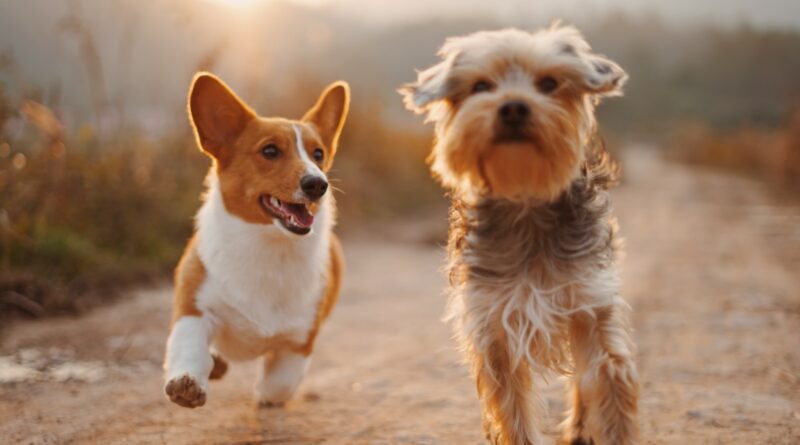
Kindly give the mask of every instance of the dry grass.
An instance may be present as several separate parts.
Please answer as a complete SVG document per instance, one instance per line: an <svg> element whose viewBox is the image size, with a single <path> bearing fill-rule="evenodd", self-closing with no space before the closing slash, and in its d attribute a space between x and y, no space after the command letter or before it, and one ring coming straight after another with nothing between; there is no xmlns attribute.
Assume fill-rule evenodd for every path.
<svg viewBox="0 0 800 445"><path fill-rule="evenodd" d="M797 193L800 189L800 108L789 116L780 128L769 128L754 126L745 126L732 131L724 132L716 130L702 123L696 123L685 125L677 132L669 145L668 155L675 160L728 169L756 177L789 193Z"/></svg>
<svg viewBox="0 0 800 445"><path fill-rule="evenodd" d="M73 132L66 131L49 108L30 100L14 105L0 95L0 129L9 127L6 121L25 122L15 134L0 134L0 317L14 313L34 315L74 311L107 300L121 285L142 284L152 277L167 277L192 230L192 217L198 207L203 178L210 162L196 149L187 124L174 135L154 139L134 130L119 130L107 136L97 135L88 124ZM419 130L393 127L382 114L383 104L362 101L353 107L332 177L338 192L343 229L353 229L364 221L400 214L412 209L416 212L440 199L440 192L428 176L423 160L429 144L429 135ZM305 100L292 100L285 103L313 104L314 95ZM320 92L315 81L301 91Z"/></svg>
<svg viewBox="0 0 800 445"><path fill-rule="evenodd" d="M196 206L204 164L184 136L151 140L135 132L117 134L107 138L97 137L87 126L73 135L67 135L47 109L32 102L24 102L20 110L31 125L16 140L3 140L0 152L0 262L0 303L19 308L24 297L33 302L22 309L32 314L75 309L104 297L120 284L160 275L173 263L191 229L191 213Z"/></svg>

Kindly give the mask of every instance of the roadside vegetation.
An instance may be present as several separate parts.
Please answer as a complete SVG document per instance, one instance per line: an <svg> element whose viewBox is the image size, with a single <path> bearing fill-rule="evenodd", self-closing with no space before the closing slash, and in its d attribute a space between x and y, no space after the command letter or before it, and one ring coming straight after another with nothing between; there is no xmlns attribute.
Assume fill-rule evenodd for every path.
<svg viewBox="0 0 800 445"><path fill-rule="evenodd" d="M109 82L108 37L101 41L86 17L95 9L81 10L68 1L67 13L57 24L53 37L73 46L81 84L90 86L80 107L65 103L76 95L74 85L31 85L11 50L0 48L0 320L11 315L38 316L76 311L110 299L122 288L168 277L191 230L209 160L196 149L180 102L186 91L170 88L168 112L167 131L150 132L127 105L149 100L134 89L126 96L126 87L147 74L140 65L124 65L125 81ZM758 30L745 26L724 29L695 25L678 29L652 17L631 18L618 13L580 26L592 42L627 68L631 78L624 99L608 101L599 114L603 132L615 150L632 140L664 145L671 159L728 169L757 177L797 196L800 184L800 32ZM394 90L404 81L413 80L414 69L429 65L444 36L503 24L481 22L423 23L382 30L353 27L345 32L337 21L293 7L276 11L269 32L306 46L290 52L308 59L286 67L277 63L282 84L254 75L239 92L261 112L290 117L300 117L330 80L345 77L353 86L353 103L332 175L339 203L341 231L356 233L371 222L417 217L446 204L440 189L429 176L425 162L433 131L403 109ZM229 40L213 41L205 49L196 44L194 58L166 74L218 68L231 45ZM135 37L147 42L155 34L141 30L135 14L118 13L124 32L114 48L134 48ZM168 36L178 46L185 44L181 26L203 27L203 15L188 14L176 21ZM282 40L267 39L262 52L272 55ZM102 4L107 8L140 8L136 2ZM316 26L309 35L296 35L310 19ZM252 61L254 73L266 72L260 56ZM142 14L155 12L152 6L141 6Z"/></svg>

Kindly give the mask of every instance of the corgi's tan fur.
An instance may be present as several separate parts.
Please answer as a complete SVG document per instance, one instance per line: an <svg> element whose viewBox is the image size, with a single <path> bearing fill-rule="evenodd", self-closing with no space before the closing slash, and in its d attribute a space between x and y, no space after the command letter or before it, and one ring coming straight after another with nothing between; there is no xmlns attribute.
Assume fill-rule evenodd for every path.
<svg viewBox="0 0 800 445"><path fill-rule="evenodd" d="M336 203L327 189L327 173L332 163L349 106L349 87L342 81L330 85L301 120L259 117L219 79L207 72L194 77L189 93L189 114L200 148L214 160L206 180L208 190L196 219L197 227L176 270L171 334L167 344L165 393L175 404L192 408L205 404L209 378L220 378L227 368L226 360L247 360L261 357L264 361L256 392L258 401L267 405L281 404L292 396L306 372L320 327L334 306L340 289L343 261L341 246L333 231Z"/></svg>

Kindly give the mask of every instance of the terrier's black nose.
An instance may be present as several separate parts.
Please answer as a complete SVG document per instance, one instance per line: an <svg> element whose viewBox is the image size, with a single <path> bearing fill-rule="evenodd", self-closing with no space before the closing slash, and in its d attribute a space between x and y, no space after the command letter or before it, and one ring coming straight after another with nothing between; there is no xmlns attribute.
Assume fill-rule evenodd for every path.
<svg viewBox="0 0 800 445"><path fill-rule="evenodd" d="M306 175L301 180L300 185L302 190L310 199L315 200L321 198L326 193L328 186L328 182L322 177L311 175Z"/></svg>
<svg viewBox="0 0 800 445"><path fill-rule="evenodd" d="M525 123L528 119L531 113L530 107L525 102L519 101L511 101L503 104L498 110L498 114L502 122L506 125L513 127L518 127Z"/></svg>

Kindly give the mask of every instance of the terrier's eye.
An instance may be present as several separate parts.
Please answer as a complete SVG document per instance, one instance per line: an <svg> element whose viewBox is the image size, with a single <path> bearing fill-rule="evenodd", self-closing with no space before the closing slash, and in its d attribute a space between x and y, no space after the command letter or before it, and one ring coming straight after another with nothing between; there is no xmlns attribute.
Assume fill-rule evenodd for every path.
<svg viewBox="0 0 800 445"><path fill-rule="evenodd" d="M261 154L267 159L273 160L279 157L282 151L274 144L269 144L262 148Z"/></svg>
<svg viewBox="0 0 800 445"><path fill-rule="evenodd" d="M550 76L546 76L541 79L537 82L537 86L542 93L548 94L554 92L558 88L559 84L557 80Z"/></svg>
<svg viewBox="0 0 800 445"><path fill-rule="evenodd" d="M483 92L488 91L491 89L491 84L486 81L478 81L473 85L472 92L474 94Z"/></svg>
<svg viewBox="0 0 800 445"><path fill-rule="evenodd" d="M324 153L322 149L318 148L316 148L313 153L314 160L318 162L322 162L324 158Z"/></svg>

